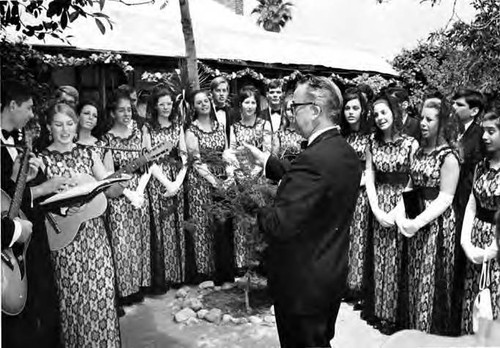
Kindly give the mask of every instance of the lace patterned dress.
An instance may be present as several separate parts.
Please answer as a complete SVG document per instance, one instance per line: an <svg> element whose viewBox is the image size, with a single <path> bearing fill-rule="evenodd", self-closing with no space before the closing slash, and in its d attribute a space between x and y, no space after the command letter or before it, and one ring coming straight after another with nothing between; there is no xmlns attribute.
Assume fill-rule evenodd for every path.
<svg viewBox="0 0 500 348"><path fill-rule="evenodd" d="M163 279L158 279L159 284L170 283L182 283L185 278L185 256L184 219L184 193L182 185L177 195L172 197L165 197L166 189L156 178L151 177L148 189L150 197L152 218L155 226L154 241L155 250L153 252L154 263L162 274L157 274ZM156 163L171 182L175 180L182 164L178 151L179 147L181 124L172 124L167 128L151 129L150 131L152 146L154 147L167 142L174 144L174 149L171 154L160 159Z"/></svg>
<svg viewBox="0 0 500 348"><path fill-rule="evenodd" d="M111 235L111 244L113 252L119 296L124 297L138 293L141 287L149 286L151 281L150 222L150 213L149 204L145 204L139 209L134 208L126 196L122 195L115 198L109 199L109 228ZM119 169L131 161L138 158L142 149L142 133L137 127L134 120L132 134L127 138L122 138L108 132L103 139L107 146L114 148L111 152L115 169ZM139 180L139 174L135 174L129 182L128 190L136 190ZM138 151L122 151L118 149L130 149ZM147 190L145 194L145 202L148 202Z"/></svg>
<svg viewBox="0 0 500 348"><path fill-rule="evenodd" d="M348 289L356 295L360 296L364 286L365 267L366 253L368 241L370 209L365 187L364 186L359 189L358 197L349 232L350 239L349 254L349 264L347 281ZM363 170L366 159L366 150L370 141L370 134L351 133L345 140L352 146L363 165Z"/></svg>
<svg viewBox="0 0 500 348"><path fill-rule="evenodd" d="M74 240L65 248L51 252L59 300L63 341L65 347L120 347L120 335L118 318L115 306L115 281L111 250L106 234L103 218L99 217L87 221L82 224ZM91 151L84 146L76 145L71 151L62 153L56 151L44 150L41 155L45 165L45 173L48 179L55 176L72 177L77 173L93 175L92 170L93 163Z"/></svg>
<svg viewBox="0 0 500 348"><path fill-rule="evenodd" d="M305 140L299 133L294 130L288 128L286 129L281 129L275 133L275 137L277 140L277 146L273 147L273 154L282 159L286 159L291 161L302 151L301 146L301 142Z"/></svg>
<svg viewBox="0 0 500 348"><path fill-rule="evenodd" d="M257 222L249 222L238 217L235 217L233 221L234 231L235 264L238 269L242 269L249 265L251 254L251 250L249 242L249 234L253 228L252 224ZM266 121L260 118L256 118L254 126L248 126L241 123L241 120L233 125L235 138L231 145L233 149L243 145L243 143L248 143L256 146L262 149L264 138L264 128ZM237 182L244 182L247 177L241 171L236 171L235 175Z"/></svg>
<svg viewBox="0 0 500 348"><path fill-rule="evenodd" d="M382 227L375 218L373 225L374 231L374 315L380 319L395 324L400 314L402 278L403 244L403 236L399 234L396 225L388 228ZM373 167L376 172L375 184L379 208L387 213L394 209L402 198L401 194L407 183L404 179L399 182L380 182L379 173L385 174L390 173L409 178L412 146L416 148L417 142L414 138L404 135L395 141L388 143L371 138L371 148Z"/></svg>
<svg viewBox="0 0 500 348"><path fill-rule="evenodd" d="M498 211L500 208L500 195L498 195L500 184L500 169L490 168L488 160L484 159L478 163L475 173L475 177L473 185L473 193L476 200L476 212L481 207L489 210ZM472 310L474 301L479 291L479 283L482 266L473 263L467 259L465 278L465 295L463 303L462 320L462 334L472 334ZM476 214L473 224L471 239L473 245L480 248L486 248L495 242L495 225L486 221L480 220ZM489 287L491 294L491 303L493 311L493 319L500 319L500 266L495 258L490 261L490 275L491 283Z"/></svg>
<svg viewBox="0 0 500 348"><path fill-rule="evenodd" d="M408 328L436 334L449 334L453 308L451 295L453 291L454 277L454 250L456 231L456 222L454 210L451 205L436 219L421 229L411 238L407 239L408 249L407 257L408 261ZM447 145L436 149L429 153L424 153L420 148L416 153L411 168L411 176L414 188L434 188L439 192L442 166L446 156L454 156L458 159L458 154ZM426 207L432 203L433 199L424 200Z"/></svg>
<svg viewBox="0 0 500 348"><path fill-rule="evenodd" d="M215 269L214 231L209 214L205 207L212 202L212 187L210 183L199 174L197 170L191 167L188 172L188 207L190 219L194 225L193 237L194 247L194 253L196 272L201 275L210 276L214 275ZM213 130L209 132L202 130L195 124L191 124L187 131L192 132L197 139L201 158L201 162L206 164L213 175L220 177L224 175L225 167L216 161L210 161L210 158L217 157L222 161L222 153L225 149L226 139L225 131L224 127L215 121L215 126Z"/></svg>

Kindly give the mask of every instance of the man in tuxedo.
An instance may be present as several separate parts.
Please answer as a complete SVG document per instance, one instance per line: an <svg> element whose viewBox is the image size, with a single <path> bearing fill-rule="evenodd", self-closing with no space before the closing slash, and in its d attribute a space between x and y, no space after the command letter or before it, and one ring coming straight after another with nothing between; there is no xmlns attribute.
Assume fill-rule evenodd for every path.
<svg viewBox="0 0 500 348"><path fill-rule="evenodd" d="M409 102L409 95L407 90L403 88L398 87L388 88L387 92L398 100L401 106L403 117L403 126L402 133L410 136L414 138L419 142L421 138L420 121L408 114Z"/></svg>
<svg viewBox="0 0 500 348"><path fill-rule="evenodd" d="M26 261L28 285L28 296L24 310L18 316L9 316L2 314L2 346L15 348L46 347L59 347L59 315L57 297L50 258L50 253L44 223L44 214L37 205L37 201L47 195L55 192L66 184L66 178L56 178L46 181L42 173L38 169L41 163L35 156L31 156L28 174L28 184L23 193L22 210L33 224L32 240L27 250ZM16 146L22 146L24 141L22 131L27 122L33 117L33 102L30 89L26 86L16 81L7 81L3 80L1 90L1 167L2 174L1 181L1 188L12 197L15 190L17 175L19 168L19 154ZM23 241L23 231L20 238L15 239L15 221L11 242L4 242L4 224L7 229L13 228L9 221L2 220L2 248Z"/></svg>
<svg viewBox="0 0 500 348"><path fill-rule="evenodd" d="M265 262L270 289L274 300L277 328L282 347L329 347L335 332L335 323L346 283L349 242L348 231L354 209L361 176L361 166L355 152L341 136L337 125L342 108L342 97L339 88L327 78L308 75L298 83L294 93L292 106L300 132L308 141L307 147L292 163L282 162L250 145L246 145L257 162L264 166L267 177L280 182L274 205L258 210L258 224L268 240Z"/></svg>
<svg viewBox="0 0 500 348"><path fill-rule="evenodd" d="M455 269L455 293L452 300L459 314L463 297L463 275L465 271L466 258L460 242L463 220L467 204L472 188L475 166L485 155L482 139L483 131L478 121L484 111L485 105L483 95L478 91L470 89L460 89L453 95L453 111L459 123L460 129L460 133L458 139L458 145L460 156L462 160L459 179L454 198L453 206L455 210L456 219L455 256L456 254ZM460 334L460 322L461 318L458 313L454 319L453 327L457 330L451 334Z"/></svg>
<svg viewBox="0 0 500 348"><path fill-rule="evenodd" d="M280 129L284 112L282 105L283 89L281 82L277 80L272 80L267 87L266 97L268 102L268 107L260 112L260 117L269 122L271 126L272 134L276 133Z"/></svg>
<svg viewBox="0 0 500 348"><path fill-rule="evenodd" d="M234 139L230 139L230 127L232 126L233 122L237 121L235 113L231 108L228 102L229 90L229 85L227 80L223 77L220 76L215 78L211 81L210 86L211 96L217 119L217 121L225 127L226 135L228 142L228 148L232 140Z"/></svg>

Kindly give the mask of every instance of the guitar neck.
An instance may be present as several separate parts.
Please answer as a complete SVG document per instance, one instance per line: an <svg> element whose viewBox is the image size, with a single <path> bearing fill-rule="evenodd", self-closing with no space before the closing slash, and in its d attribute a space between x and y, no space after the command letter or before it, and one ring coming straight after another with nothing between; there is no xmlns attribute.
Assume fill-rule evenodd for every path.
<svg viewBox="0 0 500 348"><path fill-rule="evenodd" d="M26 147L22 156L20 169L16 181L16 186L9 209L8 214L8 218L13 219L18 216L22 201L28 173L29 163L29 151Z"/></svg>
<svg viewBox="0 0 500 348"><path fill-rule="evenodd" d="M141 155L140 157L128 163L123 167L118 170L106 178L106 179L115 178L120 176L123 174L132 174L138 170L141 167L147 164L149 160L148 159L145 155Z"/></svg>

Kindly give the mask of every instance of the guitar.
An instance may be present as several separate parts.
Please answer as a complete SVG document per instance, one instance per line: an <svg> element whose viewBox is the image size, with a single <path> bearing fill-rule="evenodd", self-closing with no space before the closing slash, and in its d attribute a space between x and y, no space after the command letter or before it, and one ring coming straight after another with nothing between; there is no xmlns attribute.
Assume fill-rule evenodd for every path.
<svg viewBox="0 0 500 348"><path fill-rule="evenodd" d="M45 223L48 237L49 248L53 251L59 250L67 246L73 241L84 222L103 215L107 207L107 199L102 191L107 186L103 186L98 189L93 191L86 195L79 195L74 197L74 199L69 199L62 202L66 207L79 203L84 203L76 213L65 216L49 212L47 214ZM139 168L153 161L170 152L174 146L174 144L167 142L157 146L150 151L144 153L138 158L128 163L106 179L115 178L122 176L122 174L132 174ZM92 176L80 174L76 179L78 184L91 182L96 180Z"/></svg>
<svg viewBox="0 0 500 348"><path fill-rule="evenodd" d="M15 243L12 247L4 249L1 253L2 295L2 312L8 315L13 316L20 314L26 305L28 287L26 269L26 254L31 237L23 244ZM32 138L30 132L25 132L25 142L24 151L21 157L21 163L18 175L16 181L15 191L11 200L7 193L1 190L1 211L2 217L6 216L12 220L18 216L23 219L27 219L20 209L27 178L29 166L29 155L31 151Z"/></svg>

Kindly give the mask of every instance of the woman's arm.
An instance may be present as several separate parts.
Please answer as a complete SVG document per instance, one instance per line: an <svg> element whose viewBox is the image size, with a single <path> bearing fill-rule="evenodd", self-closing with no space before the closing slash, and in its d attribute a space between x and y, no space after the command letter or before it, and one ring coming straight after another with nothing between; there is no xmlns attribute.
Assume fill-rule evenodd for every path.
<svg viewBox="0 0 500 348"><path fill-rule="evenodd" d="M405 219L400 226L406 236L409 237L413 236L417 231L437 218L445 212L452 203L459 177L460 170L458 160L453 154L449 154L445 158L441 167L440 174L440 191L438 197L429 204L425 210L414 219L411 220Z"/></svg>
<svg viewBox="0 0 500 348"><path fill-rule="evenodd" d="M391 219L388 214L382 211L379 207L378 203L378 199L375 186L375 175L373 167L371 151L368 148L366 151L366 167L365 171L366 181L365 180L367 194L371 209L375 217L383 227L389 227L394 225L394 219Z"/></svg>

